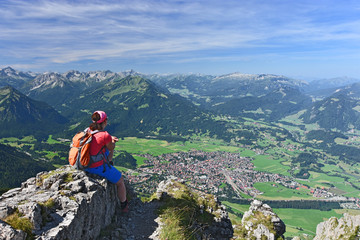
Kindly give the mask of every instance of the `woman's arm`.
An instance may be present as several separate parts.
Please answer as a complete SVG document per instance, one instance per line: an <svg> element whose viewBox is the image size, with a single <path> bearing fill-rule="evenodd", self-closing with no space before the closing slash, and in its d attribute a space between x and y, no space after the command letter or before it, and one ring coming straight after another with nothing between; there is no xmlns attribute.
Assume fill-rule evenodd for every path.
<svg viewBox="0 0 360 240"><path fill-rule="evenodd" d="M112 141L107 144L106 143L106 147L109 151L108 159L111 163L113 156L113 151L115 147L115 143L119 140L117 139L119 138L112 136L111 135Z"/></svg>
<svg viewBox="0 0 360 240"><path fill-rule="evenodd" d="M112 136L111 135L112 141L107 144L106 145L106 146L109 151L113 151L115 147L115 143L119 140L117 139L119 138Z"/></svg>

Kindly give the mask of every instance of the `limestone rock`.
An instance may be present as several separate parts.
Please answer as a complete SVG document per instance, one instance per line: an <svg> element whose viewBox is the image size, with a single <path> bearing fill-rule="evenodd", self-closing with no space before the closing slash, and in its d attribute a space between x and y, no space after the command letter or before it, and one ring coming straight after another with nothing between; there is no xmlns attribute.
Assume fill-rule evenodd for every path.
<svg viewBox="0 0 360 240"><path fill-rule="evenodd" d="M199 205L199 212L202 213L205 211L214 215L213 220L211 224L207 225L203 225L199 223L194 222L192 226L193 232L196 233L196 239L221 240L227 240L232 238L234 231L229 217L225 206L221 204L215 196L198 192L196 192L198 198L203 200L208 206L206 210L203 206ZM162 199L171 198L177 195L181 195L182 192L188 196L195 195L195 191L193 193L182 184L171 179L161 182L158 186L156 193L157 197L161 200ZM158 227L152 236L152 239L159 239L158 236L161 230L162 224L160 223ZM161 217L156 221L161 222ZM211 202L212 204L208 204Z"/></svg>
<svg viewBox="0 0 360 240"><path fill-rule="evenodd" d="M0 240L17 239L24 240L28 238L40 240L73 239L97 239L101 240L124 239L134 240L149 239L159 240L163 224L157 210L167 203L168 198L172 198L176 195L187 194L191 197L196 196L191 204L195 202L200 203L194 210L203 217L212 216L205 223L198 219L190 226L194 231L196 239L219 240L231 239L233 235L233 228L225 207L212 195L194 192L185 186L170 180L162 182L159 186L156 195L161 199L148 202L142 202L133 191L130 186L127 186L127 195L130 200L130 213L121 213L115 185L100 177L75 170L68 166L49 172L42 172L24 182L20 188L12 189L0 196L0 223ZM15 229L7 223L14 217L26 221L31 226L25 231ZM27 237L27 233L33 235Z"/></svg>
<svg viewBox="0 0 360 240"><path fill-rule="evenodd" d="M360 239L360 215L354 216L345 213L343 217L339 219L335 217L331 217L329 220L319 223L316 230L316 235L314 240L332 240L355 239Z"/></svg>
<svg viewBox="0 0 360 240"><path fill-rule="evenodd" d="M86 174L85 172L72 169L69 165L50 172L39 172L35 178L31 178L22 184L21 188L12 189L0 196L0 218L3 219L12 214L19 214L21 217L29 220L33 226L33 235L35 239L95 239L99 234L101 229L110 224L115 213L116 208L119 208L116 192L116 186L103 179L93 175ZM1 221L0 226L0 239L24 239L26 234L20 230L16 230L6 223Z"/></svg>
<svg viewBox="0 0 360 240"><path fill-rule="evenodd" d="M26 236L26 234L22 231L13 229L13 228L4 222L0 220L0 239L7 240L25 240Z"/></svg>
<svg viewBox="0 0 360 240"><path fill-rule="evenodd" d="M283 234L285 233L286 227L283 221L274 213L269 205L265 204L258 200L254 200L251 204L249 211L245 212L242 219L242 226L244 235L243 237L247 239L263 239L263 238L271 240L282 238L284 239Z"/></svg>

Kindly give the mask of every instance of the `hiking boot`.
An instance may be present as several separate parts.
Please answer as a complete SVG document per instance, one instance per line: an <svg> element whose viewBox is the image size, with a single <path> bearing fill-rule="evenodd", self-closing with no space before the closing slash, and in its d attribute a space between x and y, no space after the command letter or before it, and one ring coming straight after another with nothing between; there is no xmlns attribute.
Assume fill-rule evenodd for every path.
<svg viewBox="0 0 360 240"><path fill-rule="evenodd" d="M120 210L124 213L128 213L129 211L129 204L128 204L123 208Z"/></svg>
<svg viewBox="0 0 360 240"><path fill-rule="evenodd" d="M121 207L121 211L124 213L127 213L129 210L129 204L127 200L125 201L120 203Z"/></svg>

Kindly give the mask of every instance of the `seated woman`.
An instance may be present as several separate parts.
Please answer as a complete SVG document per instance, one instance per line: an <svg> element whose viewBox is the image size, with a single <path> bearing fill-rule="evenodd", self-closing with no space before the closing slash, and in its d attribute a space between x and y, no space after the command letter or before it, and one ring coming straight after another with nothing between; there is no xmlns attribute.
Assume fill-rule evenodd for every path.
<svg viewBox="0 0 360 240"><path fill-rule="evenodd" d="M89 131L93 134L91 143L90 144L90 155L92 159L93 163L86 169L87 172L95 174L105 178L117 186L117 193L121 204L121 208L123 212L128 212L128 202L126 196L126 189L124 181L121 172L111 165L112 165L113 152L115 147L115 144L118 140L118 138L110 135L107 131L104 131L108 121L106 113L103 111L96 111L91 115L92 122L89 127Z"/></svg>

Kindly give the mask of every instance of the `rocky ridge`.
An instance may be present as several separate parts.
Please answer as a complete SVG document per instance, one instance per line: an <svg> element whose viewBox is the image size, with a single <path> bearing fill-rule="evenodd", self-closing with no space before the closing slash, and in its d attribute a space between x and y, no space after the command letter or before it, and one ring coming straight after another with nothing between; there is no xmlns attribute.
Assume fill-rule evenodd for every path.
<svg viewBox="0 0 360 240"><path fill-rule="evenodd" d="M70 167L57 169L51 172L42 172L24 182L20 188L13 189L3 194L0 198L0 219L4 220L1 224L0 239L24 239L24 232L15 230L4 222L20 222L28 224L31 228L27 231L27 235L31 235L36 239L95 239L100 233L101 229L110 224L118 206L115 185L109 184L106 180L94 177L89 177L84 172L72 170Z"/></svg>
<svg viewBox="0 0 360 240"><path fill-rule="evenodd" d="M270 240L281 239L285 239L283 235L286 231L286 227L284 223L273 211L270 206L258 200L254 200L251 205L248 211L244 213L241 223L242 225L238 227L240 234L239 234L242 239L266 239Z"/></svg>
<svg viewBox="0 0 360 240"><path fill-rule="evenodd" d="M339 219L335 217L331 217L329 220L319 223L316 230L316 237L312 240L332 240L349 239L356 240L360 239L360 215L354 216L345 213L343 217Z"/></svg>
<svg viewBox="0 0 360 240"><path fill-rule="evenodd" d="M129 187L128 196L130 200L130 210L127 214L120 211L115 185L97 176L72 169L69 165L50 172L42 172L22 183L21 187L13 189L0 196L0 240L15 239L89 239L110 240L121 239L132 240L151 239L155 240L164 239L163 230L166 226L168 212L182 210L184 206L192 206L192 218L185 227L191 231L191 239L221 240L230 239L283 239L286 227L283 221L272 211L271 207L257 200L252 201L249 211L244 213L241 223L233 226L228 216L226 209L214 196L191 190L184 185L171 179L161 182L148 202L142 202ZM353 216L345 213L343 218L338 219L334 217L318 225L314 240L321 240L360 239L360 216ZM210 216L206 222L202 220Z"/></svg>
<svg viewBox="0 0 360 240"><path fill-rule="evenodd" d="M169 180L161 183L152 201L144 203L134 196L130 188L128 194L131 209L129 213L121 213L115 186L107 181L94 175L72 169L69 165L50 172L42 172L24 182L20 188L13 189L0 196L0 235L0 239L24 239L28 238L39 239L99 239L103 240L122 239L134 240L141 239L159 239L163 224L162 216L158 214L159 209L165 206L169 199L175 197L179 183ZM212 211L214 218L209 225L205 225L195 221L191 227L196 233L193 239L231 239L233 232L230 220L224 207L212 196L212 201L216 201L214 207L198 206L199 214ZM19 223L24 226L19 230L12 227ZM200 198L205 198L204 196L196 195Z"/></svg>

